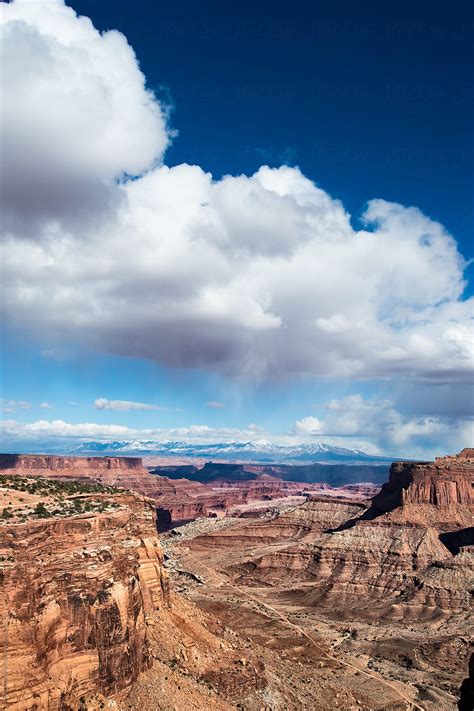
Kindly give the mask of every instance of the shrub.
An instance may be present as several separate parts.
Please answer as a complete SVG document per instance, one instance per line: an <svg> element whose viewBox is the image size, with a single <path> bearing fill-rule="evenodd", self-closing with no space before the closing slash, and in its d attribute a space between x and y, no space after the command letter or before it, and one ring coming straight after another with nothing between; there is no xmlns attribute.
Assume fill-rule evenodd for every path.
<svg viewBox="0 0 474 711"><path fill-rule="evenodd" d="M48 517L49 516L49 512L45 506L43 502L38 502L34 510L33 511L33 515L34 515L40 518Z"/></svg>

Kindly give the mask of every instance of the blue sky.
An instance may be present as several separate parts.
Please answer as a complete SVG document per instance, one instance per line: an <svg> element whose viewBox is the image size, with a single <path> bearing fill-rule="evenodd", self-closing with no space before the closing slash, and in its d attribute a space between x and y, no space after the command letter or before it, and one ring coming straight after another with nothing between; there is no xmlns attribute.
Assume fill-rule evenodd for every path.
<svg viewBox="0 0 474 711"><path fill-rule="evenodd" d="M231 439L265 438L275 441L334 441L399 456L429 456L469 445L472 432L472 309L469 305L473 222L472 184L473 168L472 4L465 2L442 3L402 2L385 7L376 2L260 3L138 3L80 0L44 0L41 14L33 0L17 0L3 8L1 30L10 74L1 80L8 106L2 118L8 148L2 202L6 214L2 378L5 447L15 449L83 439L129 437Z"/></svg>
<svg viewBox="0 0 474 711"><path fill-rule="evenodd" d="M167 152L166 162L170 165L186 162L202 166L217 178L224 174L253 173L262 163L277 166L284 162L295 164L333 196L339 198L356 218L369 198L376 197L417 207L443 224L456 238L464 255L471 258L474 211L472 200L474 99L472 77L474 11L470 2L453 1L447 10L445 1L384 3L367 0L358 4L344 0L287 3L275 1L223 3L218 0L198 5L191 0L163 3L141 0L138 9L129 2L74 0L71 7L91 18L98 29L116 28L125 34L136 53L149 85L173 105L172 124L180 133Z"/></svg>

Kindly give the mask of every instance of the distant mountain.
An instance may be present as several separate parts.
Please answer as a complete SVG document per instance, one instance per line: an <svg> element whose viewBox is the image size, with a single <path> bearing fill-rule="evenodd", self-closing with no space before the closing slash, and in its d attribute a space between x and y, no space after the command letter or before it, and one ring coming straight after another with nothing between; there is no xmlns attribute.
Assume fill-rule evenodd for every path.
<svg viewBox="0 0 474 711"><path fill-rule="evenodd" d="M69 450L69 454L123 455L177 457L192 459L227 462L249 462L275 464L346 463L346 464L369 463L385 464L393 460L389 458L371 455L359 450L337 447L325 443L305 444L289 446L276 445L264 440L253 442L231 442L208 444L198 444L176 441L131 440L127 441L97 442L97 441L85 442Z"/></svg>

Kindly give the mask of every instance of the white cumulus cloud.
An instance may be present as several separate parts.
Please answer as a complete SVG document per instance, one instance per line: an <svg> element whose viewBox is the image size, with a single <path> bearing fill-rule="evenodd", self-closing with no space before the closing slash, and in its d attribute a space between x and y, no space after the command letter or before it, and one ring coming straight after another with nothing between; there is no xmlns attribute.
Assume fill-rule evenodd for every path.
<svg viewBox="0 0 474 711"><path fill-rule="evenodd" d="M322 430L322 425L321 421L317 418L313 416L308 416L296 422L294 426L294 432L298 434L305 435L317 435L321 434Z"/></svg>
<svg viewBox="0 0 474 711"><path fill-rule="evenodd" d="M1 123L2 139L2 174L4 178L1 201L7 233L35 236L43 230L50 234L58 229L67 230L81 225L96 226L98 218L115 210L122 197L113 181L125 175L139 175L161 158L169 140L165 112L147 88L133 51L122 34L116 31L99 33L87 17L79 17L60 0L17 0L1 7L0 28L4 68L1 79L2 101Z"/></svg>
<svg viewBox="0 0 474 711"><path fill-rule="evenodd" d="M124 425L93 423L72 423L61 420L40 420L25 424L11 419L0 422L0 433L2 440L10 444L30 441L40 446L57 440L74 441L92 440L107 441L115 439L125 440L142 439L150 439L158 441L169 440L183 440L199 443L209 443L231 441L257 441L261 439L263 430L253 425L242 428L227 427L215 428L200 424L194 424L186 427L170 428L132 428Z"/></svg>
<svg viewBox="0 0 474 711"><path fill-rule="evenodd" d="M133 51L119 32L99 33L87 18L79 17L60 0L18 0L2 7L1 28L5 71L2 75L2 136L5 154L1 203L4 209L2 310L7 317L51 348L62 342L77 343L104 353L148 359L176 367L201 368L235 376L282 378L303 375L346 378L404 377L421 380L463 381L473 366L472 301L463 300L464 263L451 234L417 209L376 199L368 201L363 229L355 229L344 206L295 168L262 166L254 175L226 176L218 181L196 165L164 166L162 160L169 138L165 109L148 90Z"/></svg>

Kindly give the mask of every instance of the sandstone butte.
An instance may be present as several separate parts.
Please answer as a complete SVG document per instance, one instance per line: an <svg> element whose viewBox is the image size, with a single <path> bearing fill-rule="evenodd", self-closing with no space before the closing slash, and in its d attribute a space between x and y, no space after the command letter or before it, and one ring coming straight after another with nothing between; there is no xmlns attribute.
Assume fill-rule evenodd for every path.
<svg viewBox="0 0 474 711"><path fill-rule="evenodd" d="M80 697L97 691L108 697L131 685L153 663L149 647L154 624L168 624L162 647L169 645L168 636L179 633L162 556L156 530L157 480L134 460L1 455L0 468L2 475L67 479L146 490L156 500L126 491L106 494L116 508L100 512L19 521L6 519L1 524L2 586L0 604L4 629L1 639L4 707L15 711L77 709ZM420 623L419 634L442 626L451 641L443 651L443 663L449 668L458 639L465 638L470 622L469 594L473 586L473 496L474 452L472 448L452 457L437 458L434 463L397 463L392 466L389 480L369 506L353 501L331 501L319 496L277 517L224 529L186 542L195 553L223 572L234 585L264 586L281 600L321 610L340 620L378 620L397 625L401 637L405 626ZM215 639L207 641L216 666L229 651ZM248 683L256 687L266 684L254 658ZM211 697L202 708L233 708ZM180 625L189 628L194 612L187 610L188 618L180 616ZM463 674L453 666L453 674Z"/></svg>

